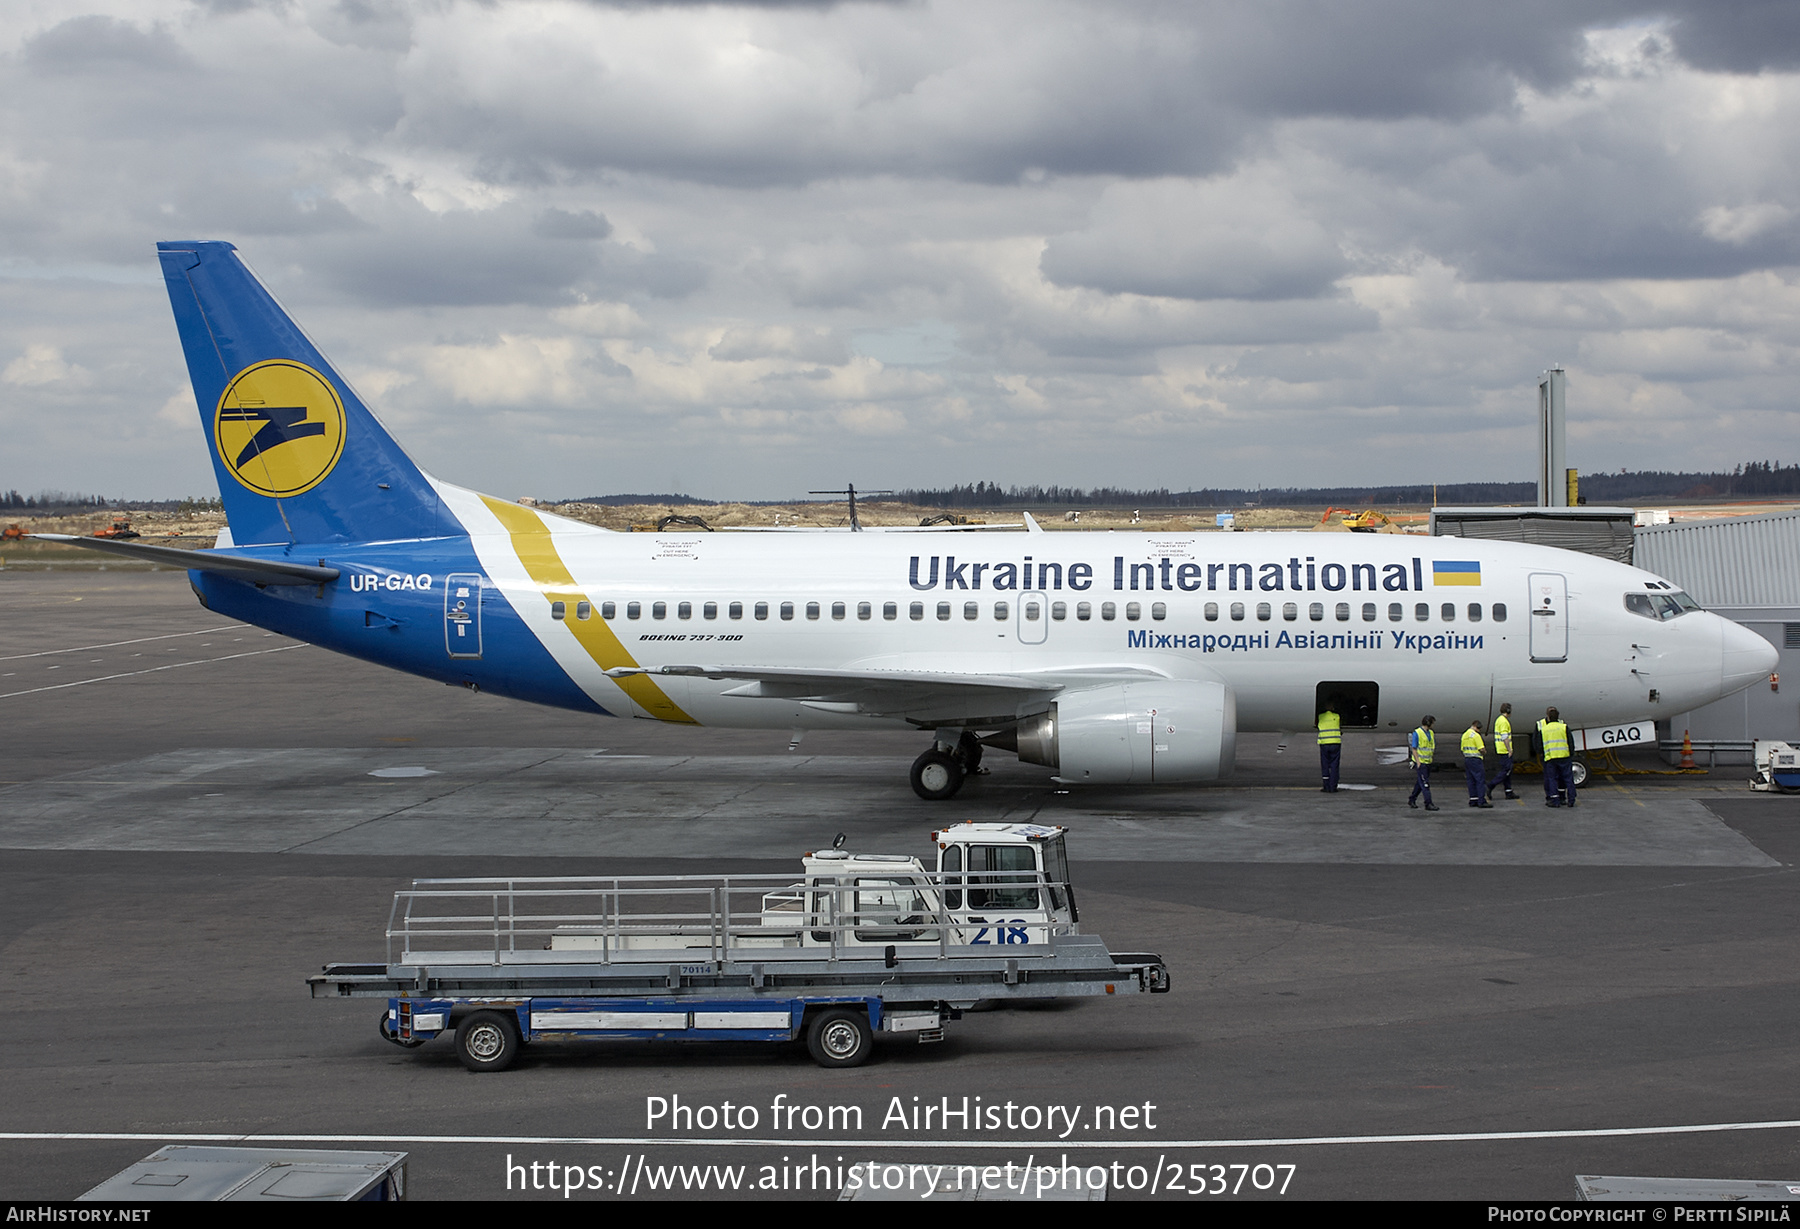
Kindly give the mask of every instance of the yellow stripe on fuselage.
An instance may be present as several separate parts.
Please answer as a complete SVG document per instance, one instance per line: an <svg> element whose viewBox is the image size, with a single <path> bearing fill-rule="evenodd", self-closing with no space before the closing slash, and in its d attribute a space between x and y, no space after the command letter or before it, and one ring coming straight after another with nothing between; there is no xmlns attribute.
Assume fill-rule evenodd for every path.
<svg viewBox="0 0 1800 1229"><path fill-rule="evenodd" d="M594 617L584 620L574 617L577 603L589 601L558 554L548 527L535 512L523 506L505 502L483 495L483 501L507 531L517 557L548 602L565 602L565 625L601 670L637 664L592 602ZM670 722L699 724L664 693L658 684L647 676L636 675L614 680L633 702L657 719Z"/></svg>

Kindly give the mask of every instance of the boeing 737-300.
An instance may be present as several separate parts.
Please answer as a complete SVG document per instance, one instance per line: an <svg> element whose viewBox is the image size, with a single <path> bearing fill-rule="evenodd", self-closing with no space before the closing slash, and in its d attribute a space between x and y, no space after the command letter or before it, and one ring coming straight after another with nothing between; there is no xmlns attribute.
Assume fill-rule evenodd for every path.
<svg viewBox="0 0 1800 1229"><path fill-rule="evenodd" d="M1764 679L1778 661L1773 645L1745 628L1701 609L1667 580L1630 566L1569 551L1505 542L1374 534L1043 532L1027 516L1023 531L617 533L454 486L421 471L225 242L165 242L158 251L229 525L212 551L86 540L83 545L181 564L207 609L329 649L444 682L582 712L690 725L783 729L913 728L930 740L910 774L921 797L950 798L987 748L1003 748L1071 783L1211 782L1231 771L1237 732L1310 730L1326 700L1335 700L1345 727L1406 731L1427 711L1452 731L1510 701L1520 715L1556 705L1570 727L1625 727L1699 707Z"/></svg>

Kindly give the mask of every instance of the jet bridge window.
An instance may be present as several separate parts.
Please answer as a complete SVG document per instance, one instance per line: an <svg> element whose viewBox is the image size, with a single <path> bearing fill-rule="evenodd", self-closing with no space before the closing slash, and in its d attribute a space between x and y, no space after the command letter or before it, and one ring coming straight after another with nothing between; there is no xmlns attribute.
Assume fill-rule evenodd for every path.
<svg viewBox="0 0 1800 1229"><path fill-rule="evenodd" d="M627 604L626 611L628 619L635 620L641 618L641 603L634 601Z"/></svg>

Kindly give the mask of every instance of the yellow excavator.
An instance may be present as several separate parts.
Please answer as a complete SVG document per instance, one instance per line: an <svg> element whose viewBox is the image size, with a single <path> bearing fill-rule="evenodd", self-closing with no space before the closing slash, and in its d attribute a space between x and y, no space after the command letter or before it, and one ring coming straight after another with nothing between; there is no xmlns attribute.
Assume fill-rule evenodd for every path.
<svg viewBox="0 0 1800 1229"><path fill-rule="evenodd" d="M1377 532L1380 527L1391 523L1389 518L1381 512L1371 509L1359 513L1349 509L1327 508L1320 518L1320 524L1326 524L1334 513L1341 514L1340 521L1350 532L1371 533Z"/></svg>

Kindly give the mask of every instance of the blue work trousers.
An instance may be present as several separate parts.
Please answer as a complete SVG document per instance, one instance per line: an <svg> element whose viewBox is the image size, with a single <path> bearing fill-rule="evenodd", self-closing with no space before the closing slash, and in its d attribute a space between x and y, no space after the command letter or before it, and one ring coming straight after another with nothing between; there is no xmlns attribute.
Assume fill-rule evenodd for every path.
<svg viewBox="0 0 1800 1229"><path fill-rule="evenodd" d="M1576 789L1574 784L1571 758L1564 757L1544 760L1544 778L1546 798L1549 805L1573 807L1576 803Z"/></svg>
<svg viewBox="0 0 1800 1229"><path fill-rule="evenodd" d="M1471 804L1478 804L1486 800L1485 767L1483 759L1478 757L1464 758L1463 763Z"/></svg>
<svg viewBox="0 0 1800 1229"><path fill-rule="evenodd" d="M1320 744L1319 749L1323 788L1328 792L1337 792L1342 744Z"/></svg>
<svg viewBox="0 0 1800 1229"><path fill-rule="evenodd" d="M1409 798L1409 802L1415 801L1422 793L1427 805L1433 805L1429 779L1431 768L1430 764L1416 764L1415 769L1416 780L1414 788Z"/></svg>

